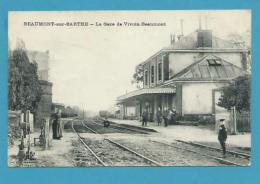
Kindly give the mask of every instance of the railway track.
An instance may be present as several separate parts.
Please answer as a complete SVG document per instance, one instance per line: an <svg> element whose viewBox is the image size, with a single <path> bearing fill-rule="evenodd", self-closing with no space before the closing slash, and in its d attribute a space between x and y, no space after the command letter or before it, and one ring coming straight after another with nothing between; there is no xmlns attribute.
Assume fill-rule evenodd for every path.
<svg viewBox="0 0 260 184"><path fill-rule="evenodd" d="M183 151L188 152L214 160L218 161L220 164L232 166L248 166L250 163L249 158L250 160L250 155L233 151L228 150L227 153L227 158L221 158L222 154L221 149L201 144L179 140L177 140L177 144L169 144L161 142L155 141L151 141L149 142L158 143L167 146L175 148ZM104 136L103 139L104 142L107 142L115 146L120 149L130 153L144 160L140 162L145 162L152 166L162 166L166 164L168 164L163 162L160 163L152 159L148 158L149 157L146 153L146 156L142 154L137 150L136 151L121 143L112 140ZM97 126L93 125L103 126L102 124L94 122L95 121L91 120L91 123L87 124L81 121L80 124L84 127L90 132L96 134L102 135ZM82 143L88 150L90 149L93 151L89 151L94 155L95 153L95 158L100 161L98 162L105 166L110 166L114 165L110 163L110 164L106 161L104 161L106 158L101 159L86 142L85 138L81 137L80 138L80 139ZM106 143L109 150L110 145ZM78 136L80 136L81 135L77 132ZM90 141L89 143L93 142L94 141ZM129 155L131 159L131 157L133 156ZM116 155L118 154L113 154ZM99 159L96 158L98 157Z"/></svg>
<svg viewBox="0 0 260 184"><path fill-rule="evenodd" d="M143 134L150 134L146 131L134 128L125 127L120 125L112 124L110 124L110 128L111 127L115 129L121 130L125 130L136 133ZM98 123L94 121L91 122L98 125L99 125L103 126L102 125L100 120L99 119L100 123Z"/></svg>
<svg viewBox="0 0 260 184"><path fill-rule="evenodd" d="M179 142L190 145L199 147L207 149L216 151L221 152L222 152L222 149L216 147L205 145L200 143L196 143L189 141L179 140L175 140L178 142ZM248 160L252 157L248 154L239 152L228 150L226 150L226 153L237 157L249 159Z"/></svg>
<svg viewBox="0 0 260 184"><path fill-rule="evenodd" d="M103 124L99 123L94 122L96 121L89 120L88 121L84 121L84 124L88 124L86 125L93 130L98 130L98 133L97 131L92 133L100 134L117 133L127 133L132 134L137 132L128 131L130 130L116 128L110 125L109 127L104 127Z"/></svg>
<svg viewBox="0 0 260 184"><path fill-rule="evenodd" d="M103 141L106 141L115 146L118 148L138 157L138 159L135 159L139 161L140 159L150 166L162 166L162 164L156 161L141 154L119 143L108 138L104 138ZM73 126L73 121L72 124L72 128L74 131L78 136L81 143L83 144L86 149L90 151L92 155L96 158L99 163L104 166L112 166L112 164L110 164L110 165L105 162L103 158L103 161L98 154L85 142L87 142L84 137L83 137L75 130ZM93 129L89 127L83 122L81 122L83 127L87 128L87 129L95 134L97 134L101 135L98 131Z"/></svg>
<svg viewBox="0 0 260 184"><path fill-rule="evenodd" d="M90 152L97 160L102 166L106 166L108 165L104 163L97 155L84 141L84 140L81 136L76 130L74 127L74 122L72 122L72 127L73 131L77 134L80 141L87 150L90 151Z"/></svg>
<svg viewBox="0 0 260 184"><path fill-rule="evenodd" d="M197 150L189 147L179 146L171 144L151 140L151 142L152 142L165 145L171 147L175 148L189 152L196 154L212 159L219 161L220 163L225 165L240 166L249 166L244 164L234 162L214 155L210 155L200 150ZM176 141L179 142L181 142L181 140ZM185 142L184 144L186 144Z"/></svg>

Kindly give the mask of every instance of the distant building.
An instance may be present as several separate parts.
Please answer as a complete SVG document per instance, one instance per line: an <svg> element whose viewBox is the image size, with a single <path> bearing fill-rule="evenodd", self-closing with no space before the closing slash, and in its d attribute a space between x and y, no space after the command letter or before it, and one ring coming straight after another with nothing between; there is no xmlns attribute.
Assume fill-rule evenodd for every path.
<svg viewBox="0 0 260 184"><path fill-rule="evenodd" d="M143 89L137 90L118 97L117 101L120 107L120 118L128 118L133 116L138 119L145 108L149 114L149 120L153 121L159 106L162 110L175 108L179 116L192 115L214 115L216 110L216 104L221 93L219 89L224 86L229 84L231 80L239 76L246 74L249 68L250 61L250 50L245 48L213 36L212 31L200 29L186 36L171 36L171 46L162 49L140 64L143 69Z"/></svg>
<svg viewBox="0 0 260 184"><path fill-rule="evenodd" d="M65 109L65 105L61 103L52 103L52 113L55 113L59 111L60 109L63 113Z"/></svg>
<svg viewBox="0 0 260 184"><path fill-rule="evenodd" d="M30 62L36 62L38 67L38 76L40 80L49 81L49 52L48 50L44 52L36 51L28 51L28 55Z"/></svg>

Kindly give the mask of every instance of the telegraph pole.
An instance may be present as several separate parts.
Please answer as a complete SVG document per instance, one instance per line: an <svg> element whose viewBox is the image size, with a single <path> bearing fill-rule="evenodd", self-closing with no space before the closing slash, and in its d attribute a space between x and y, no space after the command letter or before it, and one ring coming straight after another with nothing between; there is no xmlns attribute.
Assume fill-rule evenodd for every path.
<svg viewBox="0 0 260 184"><path fill-rule="evenodd" d="M233 110L234 113L233 113L234 127L234 134L237 134L237 123L236 112L236 108L234 105Z"/></svg>
<svg viewBox="0 0 260 184"><path fill-rule="evenodd" d="M83 120L85 120L85 113L83 108Z"/></svg>

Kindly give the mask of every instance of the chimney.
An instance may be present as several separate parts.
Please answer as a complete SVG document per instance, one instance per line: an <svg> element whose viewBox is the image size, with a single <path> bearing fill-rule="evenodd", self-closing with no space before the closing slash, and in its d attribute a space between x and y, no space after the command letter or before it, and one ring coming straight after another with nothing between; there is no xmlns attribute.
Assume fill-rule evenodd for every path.
<svg viewBox="0 0 260 184"><path fill-rule="evenodd" d="M177 35L177 40L180 41L180 39L184 36L180 34L181 35Z"/></svg>
<svg viewBox="0 0 260 184"><path fill-rule="evenodd" d="M183 19L181 19L180 22L181 30L181 34L177 35L177 41L181 41L179 40L184 36L183 31Z"/></svg>
<svg viewBox="0 0 260 184"><path fill-rule="evenodd" d="M175 39L175 34L171 34L170 37L170 42L172 46L174 44L176 40Z"/></svg>
<svg viewBox="0 0 260 184"><path fill-rule="evenodd" d="M201 30L200 28L197 32L197 47L212 47L212 30Z"/></svg>

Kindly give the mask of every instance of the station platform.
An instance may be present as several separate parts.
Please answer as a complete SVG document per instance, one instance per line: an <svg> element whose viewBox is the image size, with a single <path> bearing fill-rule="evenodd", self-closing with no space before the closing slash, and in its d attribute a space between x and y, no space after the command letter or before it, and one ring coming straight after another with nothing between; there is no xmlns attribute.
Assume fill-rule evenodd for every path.
<svg viewBox="0 0 260 184"><path fill-rule="evenodd" d="M40 133L40 129L35 129L33 133L32 132L30 136L31 144L31 151L35 152L36 158L38 158L34 161L26 160L24 166L25 167L53 167L51 166L60 167L71 167L74 165L73 164L70 157L68 151L72 150L72 146L71 141L76 140L77 140L77 136L75 133L71 132L64 132L64 135L61 140L53 140L50 134L50 147L47 149L45 149L37 144L38 145L34 145L34 138L39 138ZM18 167L17 162L16 156L17 156L19 150L18 145L21 143L19 138L14 141L14 145L8 147L8 166L11 167ZM25 151L27 151L28 135L27 136L24 140L25 146ZM38 139L37 142L35 143L38 143Z"/></svg>
<svg viewBox="0 0 260 184"><path fill-rule="evenodd" d="M147 124L146 128L148 128L156 130L163 137L171 139L178 139L187 141L200 142L207 142L218 143L217 134L217 132L205 126L200 126L178 125L170 125L166 127L163 126L165 125L158 126L157 123L153 122L147 122ZM227 144L228 145L230 145L238 147L251 148L251 133L244 133L242 134L232 135L228 135ZM142 127L142 122L141 122L137 120L129 120L113 119L109 118L109 121L119 124L126 124L139 127Z"/></svg>

